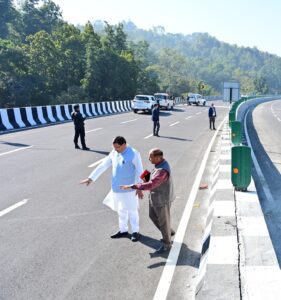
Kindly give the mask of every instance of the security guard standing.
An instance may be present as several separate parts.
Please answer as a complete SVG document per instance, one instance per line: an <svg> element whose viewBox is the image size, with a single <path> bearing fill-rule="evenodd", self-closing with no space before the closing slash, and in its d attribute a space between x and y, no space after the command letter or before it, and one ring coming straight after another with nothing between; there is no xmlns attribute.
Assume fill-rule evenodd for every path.
<svg viewBox="0 0 281 300"><path fill-rule="evenodd" d="M81 149L78 144L78 139L80 135L81 142L83 151L84 150L89 150L91 149L87 147L85 143L85 135L84 120L87 118L83 118L82 114L80 113L80 109L78 104L77 104L73 106L74 110L71 115L74 123L75 129L75 134L74 139L75 149Z"/></svg>
<svg viewBox="0 0 281 300"><path fill-rule="evenodd" d="M159 122L160 109L160 105L158 104L154 104L154 108L152 109L152 113L153 129L153 136L155 136L159 137L160 121Z"/></svg>

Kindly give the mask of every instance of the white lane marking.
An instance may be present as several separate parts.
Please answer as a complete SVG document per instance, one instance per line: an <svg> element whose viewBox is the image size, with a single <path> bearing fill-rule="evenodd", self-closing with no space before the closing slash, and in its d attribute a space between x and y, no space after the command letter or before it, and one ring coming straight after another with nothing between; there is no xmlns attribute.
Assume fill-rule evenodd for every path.
<svg viewBox="0 0 281 300"><path fill-rule="evenodd" d="M202 113L203 112L197 112L196 115L198 115Z"/></svg>
<svg viewBox="0 0 281 300"><path fill-rule="evenodd" d="M281 120L278 116L277 119L280 123L281 121Z"/></svg>
<svg viewBox="0 0 281 300"><path fill-rule="evenodd" d="M223 190L230 189L230 190L234 189L234 188L231 181L229 180L231 179L219 179L217 183L217 190Z"/></svg>
<svg viewBox="0 0 281 300"><path fill-rule="evenodd" d="M235 236L212 236L210 242L210 246L208 256L208 264L225 265L236 265L238 260L238 256L237 237Z"/></svg>
<svg viewBox="0 0 281 300"><path fill-rule="evenodd" d="M133 119L131 120L126 121L119 123L122 124L123 124L136 121L138 119Z"/></svg>
<svg viewBox="0 0 281 300"><path fill-rule="evenodd" d="M152 137L153 134L151 134L145 137L144 138L144 139L148 139L148 138Z"/></svg>
<svg viewBox="0 0 281 300"><path fill-rule="evenodd" d="M28 149L33 147L33 145L25 147L15 149L15 150L10 151L2 153L0 153L0 156L3 156L11 153L18 152L19 151Z"/></svg>
<svg viewBox="0 0 281 300"><path fill-rule="evenodd" d="M242 217L244 216L240 217L240 227L241 235L244 236L255 236L259 237L264 236L262 237L269 236L269 234L266 223L265 222L264 216L246 217Z"/></svg>
<svg viewBox="0 0 281 300"><path fill-rule="evenodd" d="M220 156L220 160L231 160L231 154L230 153L228 154L221 154Z"/></svg>
<svg viewBox="0 0 281 300"><path fill-rule="evenodd" d="M214 216L229 217L235 217L235 208L234 201L215 201L214 206Z"/></svg>
<svg viewBox="0 0 281 300"><path fill-rule="evenodd" d="M176 125L180 123L180 121L178 121L174 123L170 125L169 126L171 127Z"/></svg>
<svg viewBox="0 0 281 300"><path fill-rule="evenodd" d="M264 176L257 159L253 150L252 149L252 145L249 137L247 125L247 119L249 111L250 110L248 110L245 117L244 122L245 133L248 146L251 148L251 154L252 160L254 164L255 168L261 183L261 186L263 190L265 195L269 202L273 203L274 201L274 200L267 182Z"/></svg>
<svg viewBox="0 0 281 300"><path fill-rule="evenodd" d="M244 285L243 298L241 299L275 299L280 298L276 295L280 294L281 278L279 266L275 266L245 266L244 269L245 275L246 285Z"/></svg>
<svg viewBox="0 0 281 300"><path fill-rule="evenodd" d="M184 209L177 231L174 240L174 242L165 265L159 282L153 300L164 300L167 298L172 279L175 269L179 255L187 227L196 197L200 183L202 177L207 163L208 157L217 135L224 122L227 120L228 116L226 116L219 126L212 138L204 154L200 167L196 176L189 196Z"/></svg>
<svg viewBox="0 0 281 300"><path fill-rule="evenodd" d="M102 128L95 128L97 129L93 129L85 132L86 133L97 131L104 129Z"/></svg>
<svg viewBox="0 0 281 300"><path fill-rule="evenodd" d="M23 199L23 200L5 209L1 211L0 212L0 217L10 212L23 205L27 203L28 201L28 199Z"/></svg>
<svg viewBox="0 0 281 300"><path fill-rule="evenodd" d="M187 120L193 117L194 116L189 116L185 118Z"/></svg>
<svg viewBox="0 0 281 300"><path fill-rule="evenodd" d="M229 164L225 164L227 165L220 164L219 167L219 172L222 173L227 172L231 172L231 165Z"/></svg>
<svg viewBox="0 0 281 300"><path fill-rule="evenodd" d="M104 158L101 159L92 164L88 166L89 168L94 167L98 165L102 162Z"/></svg>

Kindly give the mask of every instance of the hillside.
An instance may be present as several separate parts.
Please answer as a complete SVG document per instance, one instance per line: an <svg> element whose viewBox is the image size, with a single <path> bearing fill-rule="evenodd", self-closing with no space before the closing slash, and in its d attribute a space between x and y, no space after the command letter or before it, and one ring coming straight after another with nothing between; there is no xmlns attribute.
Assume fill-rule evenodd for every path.
<svg viewBox="0 0 281 300"><path fill-rule="evenodd" d="M176 34L166 33L164 28L160 26L147 30L139 29L133 22L123 22L124 30L130 40L136 43L143 40L147 41L154 56L158 58L154 63L159 63L159 57L164 49L170 49L184 58L184 66L188 70L178 70L186 74L187 76L201 80L212 87L215 91L220 92L222 81L235 80L241 81L242 93L281 93L281 58L275 55L260 51L256 48L240 47L222 42L211 36L207 33L194 33L190 35ZM102 31L103 23L100 21L95 21L94 26L98 31Z"/></svg>

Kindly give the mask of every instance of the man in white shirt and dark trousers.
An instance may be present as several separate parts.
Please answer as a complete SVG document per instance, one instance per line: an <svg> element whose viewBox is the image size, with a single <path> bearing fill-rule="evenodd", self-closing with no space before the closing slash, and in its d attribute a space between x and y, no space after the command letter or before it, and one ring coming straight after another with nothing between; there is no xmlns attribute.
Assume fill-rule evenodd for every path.
<svg viewBox="0 0 281 300"><path fill-rule="evenodd" d="M127 145L125 138L118 135L113 141L113 149L107 157L105 157L101 164L90 174L88 178L81 181L82 184L88 185L92 182L95 182L101 174L105 172L110 167L112 167L112 171L111 190L105 199L103 203L107 205L118 213L119 219L119 231L112 235L111 238L117 238L126 237L128 234L128 221L130 222L132 233L131 239L134 243L139 240L139 213L138 211L139 207L138 198L143 198L143 194L142 191L125 191L120 188L121 185L126 185L135 184L140 182L140 176L143 172L143 168L141 158L139 152L133 148Z"/></svg>
<svg viewBox="0 0 281 300"><path fill-rule="evenodd" d="M217 115L216 114L216 110L213 103L212 103L210 108L209 109L208 115L209 117L209 122L210 130L214 129L213 130L217 129L215 127L215 119Z"/></svg>

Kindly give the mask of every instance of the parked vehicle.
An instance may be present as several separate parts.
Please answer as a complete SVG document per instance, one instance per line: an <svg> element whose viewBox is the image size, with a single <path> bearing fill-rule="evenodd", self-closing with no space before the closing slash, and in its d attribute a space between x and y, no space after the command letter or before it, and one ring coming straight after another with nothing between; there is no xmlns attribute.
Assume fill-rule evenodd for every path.
<svg viewBox="0 0 281 300"><path fill-rule="evenodd" d="M160 108L165 108L166 110L171 109L173 109L174 105L174 99L173 101L167 93L155 93L154 96L156 101L160 106Z"/></svg>
<svg viewBox="0 0 281 300"><path fill-rule="evenodd" d="M198 94L189 94L187 99L187 103L190 105L194 104L198 106L198 105L202 105L205 106L206 104L206 99L202 98L202 95Z"/></svg>
<svg viewBox="0 0 281 300"><path fill-rule="evenodd" d="M148 111L150 114L152 111L153 107L156 102L154 96L150 95L136 95L133 100L132 103L132 108L135 114L136 113L139 111Z"/></svg>

